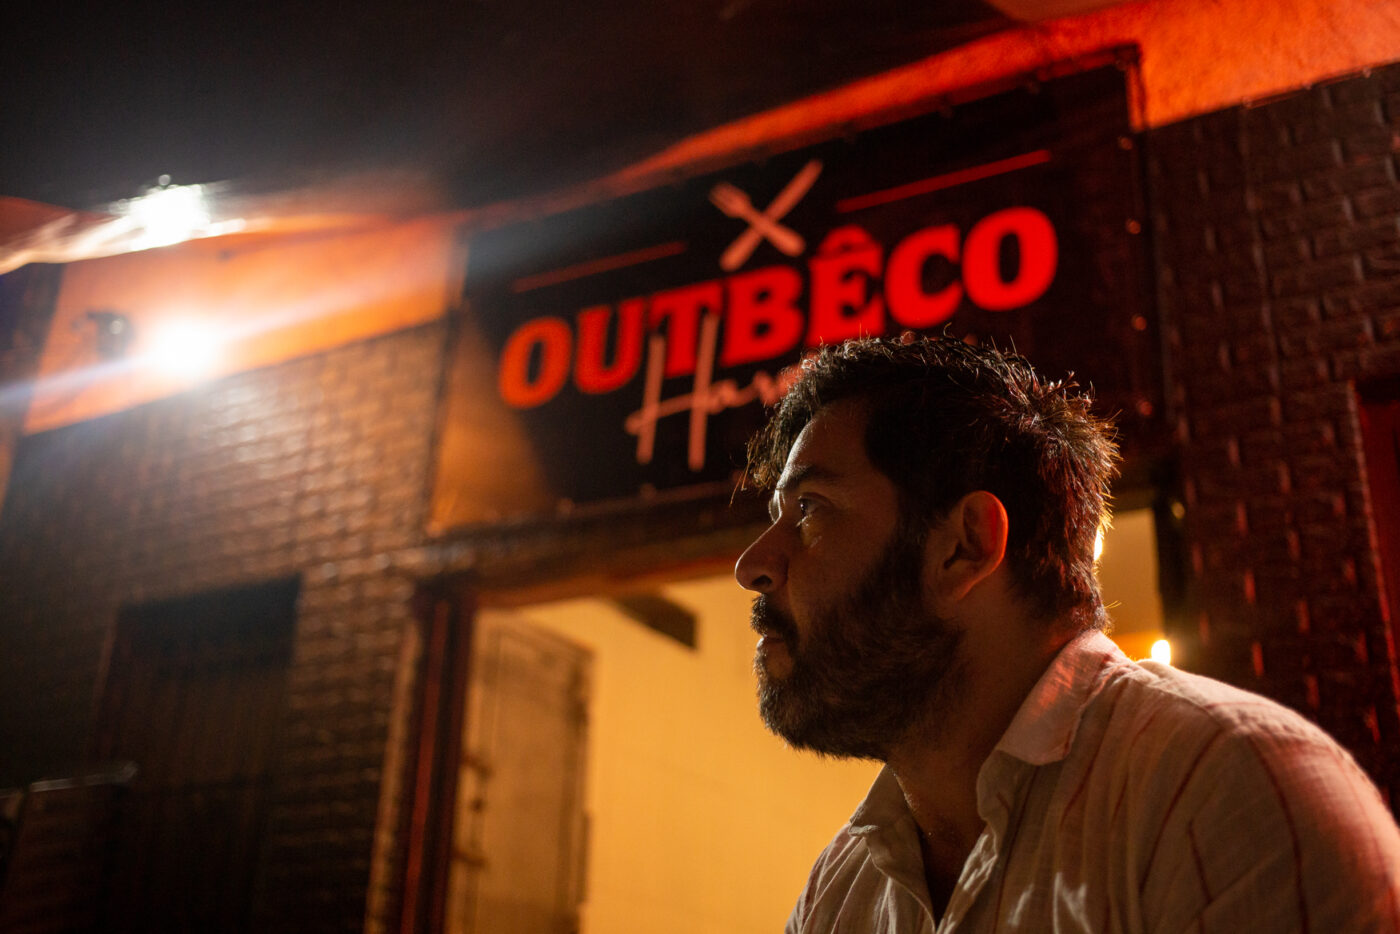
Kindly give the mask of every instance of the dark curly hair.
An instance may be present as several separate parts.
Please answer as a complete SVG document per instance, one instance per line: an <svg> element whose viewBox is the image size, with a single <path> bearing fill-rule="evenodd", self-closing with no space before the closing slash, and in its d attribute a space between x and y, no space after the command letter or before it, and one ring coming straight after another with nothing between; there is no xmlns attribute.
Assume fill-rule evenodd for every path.
<svg viewBox="0 0 1400 934"><path fill-rule="evenodd" d="M773 487L800 432L824 407L842 400L857 400L867 411L866 452L872 464L895 483L903 509L926 530L965 494L983 489L999 497L1009 518L1007 564L1018 592L1038 616L1047 620L1069 619L1078 629L1102 628L1106 621L1093 568L1095 537L1108 515L1109 487L1119 460L1111 424L1091 414L1092 392L1080 390L1075 382L1044 381L1023 357L987 346L974 346L947 335L920 339L861 339L824 347L801 363L801 376L781 400L767 425L749 441L746 486Z"/></svg>

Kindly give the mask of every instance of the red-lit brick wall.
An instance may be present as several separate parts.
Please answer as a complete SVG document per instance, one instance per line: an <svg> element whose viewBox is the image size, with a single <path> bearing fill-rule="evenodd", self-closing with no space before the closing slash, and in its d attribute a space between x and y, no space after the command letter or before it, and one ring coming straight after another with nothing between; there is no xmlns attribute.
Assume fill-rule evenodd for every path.
<svg viewBox="0 0 1400 934"><path fill-rule="evenodd" d="M1400 145L1400 65L1248 107L1235 108L1151 131L1146 143L1158 294L1166 345L1168 382L1181 449L1189 580L1188 615L1177 635L1193 668L1271 696L1309 715L1349 747L1365 767L1400 801L1400 733L1366 485L1354 382L1400 375L1400 188L1396 178Z"/></svg>
<svg viewBox="0 0 1400 934"><path fill-rule="evenodd" d="M364 925L372 848L399 649L409 620L413 583L392 569L390 555L418 544L423 526L429 457L444 330L435 324L220 381L206 388L97 420L26 438L19 447L8 499L0 516L0 734L0 786L80 771L86 760L103 649L120 605L297 574L302 582L278 773L270 791L265 863L254 904L255 931L361 931Z"/></svg>

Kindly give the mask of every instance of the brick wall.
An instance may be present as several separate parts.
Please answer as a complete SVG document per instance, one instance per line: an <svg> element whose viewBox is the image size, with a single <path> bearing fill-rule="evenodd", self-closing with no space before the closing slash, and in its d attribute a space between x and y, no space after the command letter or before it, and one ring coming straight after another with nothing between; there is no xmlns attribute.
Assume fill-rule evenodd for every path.
<svg viewBox="0 0 1400 934"><path fill-rule="evenodd" d="M7 659L0 691L0 786L74 771L87 756L102 654L120 605L295 574L302 579L280 768L270 794L267 858L254 909L256 931L363 931L372 845L400 649L410 616L411 581L394 570L394 554L420 543L444 331L436 324L229 379L184 395L83 424L29 437L19 445L8 500L0 517L0 658ZM378 872L381 885L392 880L392 872Z"/></svg>
<svg viewBox="0 0 1400 934"><path fill-rule="evenodd" d="M1194 668L1273 697L1307 714L1344 742L1400 804L1400 736L1353 382L1400 375L1400 191L1396 171L1400 137L1400 65L1248 107L1230 109L1153 131L1146 137L1158 291L1166 343L1168 384L1181 448L1189 564L1189 620L1178 635Z"/></svg>

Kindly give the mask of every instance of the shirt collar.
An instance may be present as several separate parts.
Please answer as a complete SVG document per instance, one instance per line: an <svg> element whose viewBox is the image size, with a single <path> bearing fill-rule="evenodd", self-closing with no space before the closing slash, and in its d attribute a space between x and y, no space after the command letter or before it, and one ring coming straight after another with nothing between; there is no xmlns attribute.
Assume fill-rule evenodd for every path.
<svg viewBox="0 0 1400 934"><path fill-rule="evenodd" d="M1104 682L1104 675L1110 667L1129 661L1112 641L1100 631L1092 630L1081 634L1064 646L1026 697L995 749L1034 766L1060 761L1068 755L1084 711Z"/></svg>
<svg viewBox="0 0 1400 934"><path fill-rule="evenodd" d="M901 788L893 772L885 765L881 769L866 796L849 819L850 831L853 835L861 836L869 834L883 827L892 827L901 819L909 816L908 807Z"/></svg>
<svg viewBox="0 0 1400 934"><path fill-rule="evenodd" d="M1100 631L1092 630L1079 635L1063 647L1026 697L995 749L1034 766L1038 766L1061 760L1068 755L1084 711L1105 682L1104 674L1118 663L1130 663L1117 646ZM910 817L902 791L894 775L886 765L879 773L866 797L852 815L849 822L850 833L857 836L865 836Z"/></svg>

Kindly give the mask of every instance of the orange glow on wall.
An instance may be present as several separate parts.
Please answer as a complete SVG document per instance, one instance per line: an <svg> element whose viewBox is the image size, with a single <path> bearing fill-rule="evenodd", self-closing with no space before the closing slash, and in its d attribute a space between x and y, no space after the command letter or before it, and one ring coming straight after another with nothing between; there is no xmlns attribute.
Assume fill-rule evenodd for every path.
<svg viewBox="0 0 1400 934"><path fill-rule="evenodd" d="M228 237L71 264L66 269L26 426L30 433L109 413L177 392L202 380L259 367L440 318L460 292L453 252L455 218L440 218L334 235ZM157 365L152 344L166 327L193 322L217 335L218 348L205 372L181 372ZM134 336L127 353L117 360L104 360L98 355L91 310L117 312L128 318Z"/></svg>
<svg viewBox="0 0 1400 934"><path fill-rule="evenodd" d="M1158 126L1284 92L1400 58L1400 4L1383 0L1143 0L1080 15L1042 22L987 37L951 51L690 137L619 174L619 182L726 157L732 152L772 145L780 140L805 138L826 128L861 121L874 112L917 107L936 96L1031 72L1050 63L1072 61L1112 47L1135 45L1141 49L1140 100L1134 120L1139 129Z"/></svg>

